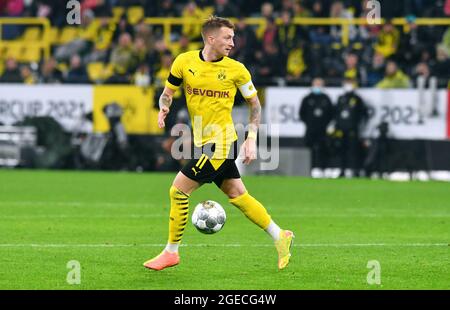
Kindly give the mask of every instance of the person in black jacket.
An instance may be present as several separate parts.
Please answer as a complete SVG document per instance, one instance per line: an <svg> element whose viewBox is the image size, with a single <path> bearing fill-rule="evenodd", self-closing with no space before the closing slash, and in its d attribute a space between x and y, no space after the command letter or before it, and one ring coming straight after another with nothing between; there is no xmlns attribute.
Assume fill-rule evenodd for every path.
<svg viewBox="0 0 450 310"><path fill-rule="evenodd" d="M311 149L312 155L312 168L324 169L327 165L327 161L326 132L327 127L333 115L333 106L331 100L323 91L324 81L320 78L315 78L312 83L312 88L311 93L306 96L302 101L299 113L300 120L305 123L306 128L305 139L305 144Z"/></svg>
<svg viewBox="0 0 450 310"><path fill-rule="evenodd" d="M343 84L345 93L339 97L335 109L335 115L334 119L335 123L335 136L340 140L338 154L340 160L341 172L340 176L343 177L345 174L345 169L348 168L352 169L352 176L359 176L361 161L360 155L361 151L360 134L361 128L366 122L368 118L368 109L362 98L355 92L356 81L352 79L346 79Z"/></svg>

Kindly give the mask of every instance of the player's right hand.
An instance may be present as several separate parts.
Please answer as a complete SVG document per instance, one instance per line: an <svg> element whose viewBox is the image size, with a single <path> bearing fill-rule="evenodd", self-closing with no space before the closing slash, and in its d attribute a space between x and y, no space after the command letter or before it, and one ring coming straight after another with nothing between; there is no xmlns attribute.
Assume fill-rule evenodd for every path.
<svg viewBox="0 0 450 310"><path fill-rule="evenodd" d="M169 112L169 108L165 106L163 106L162 108L161 106L158 116L158 124L159 128L164 128L165 126L165 119L167 115Z"/></svg>

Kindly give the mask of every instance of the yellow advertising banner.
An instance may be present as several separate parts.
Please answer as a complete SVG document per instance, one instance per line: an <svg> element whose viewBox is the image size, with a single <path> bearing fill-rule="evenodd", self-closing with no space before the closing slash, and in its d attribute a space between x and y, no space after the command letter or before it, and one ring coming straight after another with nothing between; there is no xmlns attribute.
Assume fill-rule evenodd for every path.
<svg viewBox="0 0 450 310"><path fill-rule="evenodd" d="M160 134L164 132L158 128L157 120L158 110L154 108L154 88L144 88L135 86L119 85L109 86L94 86L94 101L93 108L94 132L106 132L110 130L109 122L104 112L104 107L109 104L116 103L120 105L124 110L124 112L121 120L127 133L132 134Z"/></svg>

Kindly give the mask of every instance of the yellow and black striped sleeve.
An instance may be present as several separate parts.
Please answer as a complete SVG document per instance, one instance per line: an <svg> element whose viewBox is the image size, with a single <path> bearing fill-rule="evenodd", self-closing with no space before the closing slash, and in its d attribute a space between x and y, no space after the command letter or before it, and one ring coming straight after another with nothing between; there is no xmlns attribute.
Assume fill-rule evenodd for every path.
<svg viewBox="0 0 450 310"><path fill-rule="evenodd" d="M165 84L165 86L171 89L176 90L179 88L183 81L183 64L184 64L182 55L179 55L174 61L171 68L169 76Z"/></svg>

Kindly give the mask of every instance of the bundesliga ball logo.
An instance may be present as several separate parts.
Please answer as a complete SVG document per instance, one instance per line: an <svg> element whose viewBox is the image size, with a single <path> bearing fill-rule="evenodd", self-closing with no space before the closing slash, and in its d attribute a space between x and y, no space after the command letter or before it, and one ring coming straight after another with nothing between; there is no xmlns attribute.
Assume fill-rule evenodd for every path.
<svg viewBox="0 0 450 310"><path fill-rule="evenodd" d="M192 222L195 227L201 232L207 234L212 234L217 232L221 230L225 223L226 219L226 215L225 211L222 206L218 203L214 201L209 200L200 203L196 206L192 215Z"/></svg>

